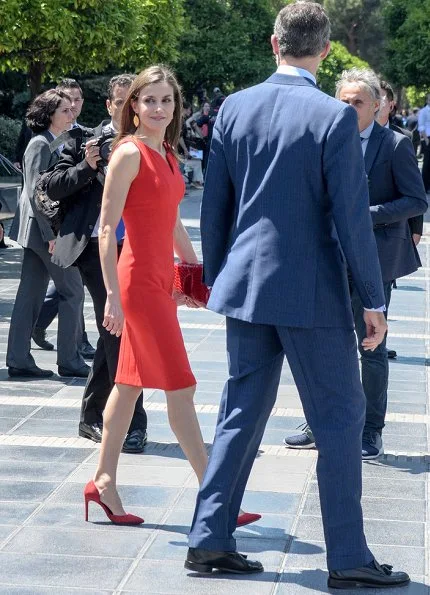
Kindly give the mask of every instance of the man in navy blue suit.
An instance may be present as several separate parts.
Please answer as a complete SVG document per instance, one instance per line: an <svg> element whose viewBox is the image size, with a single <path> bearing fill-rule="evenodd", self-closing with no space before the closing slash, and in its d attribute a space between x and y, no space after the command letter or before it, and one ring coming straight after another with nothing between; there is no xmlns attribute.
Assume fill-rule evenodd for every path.
<svg viewBox="0 0 430 595"><path fill-rule="evenodd" d="M317 472L329 570L329 586L338 588L402 585L409 581L408 575L377 564L365 541L361 503L361 441L365 412L365 400L360 380L355 333L348 286L347 264L363 304L367 335L363 340L364 349L375 349L385 336L387 327L383 311L385 298L370 214L368 189L355 110L319 91L314 80L319 65L329 52L330 23L320 3L296 2L279 11L271 41L279 70L263 83L227 97L220 110L214 130L202 207L201 226L205 282L212 287L209 308L227 317L227 347L229 358L229 377L223 392L215 438L206 474L199 490L185 567L196 572L224 571L238 573L262 572L262 564L238 554L233 534L244 490L276 396L285 354L289 362L306 415L314 431L319 450Z"/></svg>
<svg viewBox="0 0 430 595"><path fill-rule="evenodd" d="M337 84L337 98L353 106L357 112L362 151L369 184L370 208L383 282L387 317L393 281L416 271L421 264L409 224L411 218L423 214L427 209L427 201L424 187L411 142L405 135L377 123L374 118L380 106L380 81L372 70L354 68L343 72ZM367 333L363 318L363 306L355 284L351 279L350 284L351 298L356 330L362 361L362 382L366 400L366 413L362 444L362 459L376 459L384 452L382 436L387 408L387 398L389 371L388 355L385 338L374 351L366 351L359 345ZM284 443L291 448L310 448L313 443L312 432L307 426L303 433L285 438Z"/></svg>

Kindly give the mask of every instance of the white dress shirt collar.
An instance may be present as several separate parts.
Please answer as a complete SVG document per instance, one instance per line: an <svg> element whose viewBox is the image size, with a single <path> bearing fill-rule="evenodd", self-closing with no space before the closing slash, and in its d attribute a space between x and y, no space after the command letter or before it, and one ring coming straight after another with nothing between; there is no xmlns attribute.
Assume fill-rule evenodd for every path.
<svg viewBox="0 0 430 595"><path fill-rule="evenodd" d="M291 75L289 76L294 76L303 77L309 79L316 85L316 79L314 75L305 69L283 64L278 66L277 73Z"/></svg>

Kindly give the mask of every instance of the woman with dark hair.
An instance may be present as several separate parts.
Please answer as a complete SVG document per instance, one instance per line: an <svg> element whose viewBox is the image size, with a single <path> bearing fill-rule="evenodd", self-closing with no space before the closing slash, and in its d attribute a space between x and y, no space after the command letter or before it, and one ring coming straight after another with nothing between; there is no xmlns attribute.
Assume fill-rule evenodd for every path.
<svg viewBox="0 0 430 595"><path fill-rule="evenodd" d="M163 66L153 66L140 73L133 82L123 108L121 128L116 140L106 179L102 204L99 239L100 256L107 293L104 326L111 333L122 337L115 384L105 408L100 459L94 479L85 488L86 515L90 500L102 506L108 517L116 524L140 524L144 519L125 513L116 488L116 475L119 456L141 387L162 389L166 393L169 422L183 450L201 483L207 464L207 455L193 401L197 381L191 371L177 316L177 304L173 296L174 250L182 262L197 263L197 258L187 233L180 220L179 205L185 190L176 157L176 149L181 132L182 105L180 88L172 72ZM125 223L126 236L117 269L115 230L122 215ZM198 305L186 298L187 305Z"/></svg>
<svg viewBox="0 0 430 595"><path fill-rule="evenodd" d="M83 287L79 272L73 268L62 269L51 262L51 255L55 242L55 236L48 223L35 209L33 195L38 175L52 166L59 158L58 150L51 152L50 143L64 131L70 128L74 118L69 97L64 92L57 90L48 90L34 99L26 114L27 124L34 134L28 145L23 157L23 188L9 236L23 246L23 258L20 283L18 289L11 320L6 361L9 375L15 377L31 377L42 378L52 376L54 372L38 368L30 352L31 346L31 336L43 303L50 276L52 278L60 294L57 345L58 370L60 375L69 376L79 376L88 375L89 368L80 354L78 348L82 333L81 310L84 297Z"/></svg>

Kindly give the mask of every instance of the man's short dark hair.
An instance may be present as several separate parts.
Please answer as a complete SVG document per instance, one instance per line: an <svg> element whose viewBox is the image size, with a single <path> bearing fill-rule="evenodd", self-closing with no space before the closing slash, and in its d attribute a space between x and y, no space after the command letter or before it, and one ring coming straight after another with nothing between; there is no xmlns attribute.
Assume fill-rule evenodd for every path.
<svg viewBox="0 0 430 595"><path fill-rule="evenodd" d="M323 7L318 3L311 1L304 1L300 0L283 8L279 13L275 22L274 33L278 41L279 47L279 52L281 57L290 56L297 58L316 56L322 52L328 43L330 35L330 21Z"/></svg>
<svg viewBox="0 0 430 595"><path fill-rule="evenodd" d="M385 91L388 101L394 101L394 92L392 87L388 82L384 80L380 80L380 87L382 91Z"/></svg>
<svg viewBox="0 0 430 595"><path fill-rule="evenodd" d="M51 124L52 118L53 115L63 99L66 99L70 101L70 97L63 91L55 89L50 89L41 94L34 99L27 111L26 116L26 122L29 128L35 133L39 133L48 129Z"/></svg>
<svg viewBox="0 0 430 595"><path fill-rule="evenodd" d="M108 98L110 101L113 99L114 91L115 86L126 87L130 87L132 83L137 76L133 74L129 74L125 73L126 74L120 74L115 76L110 79L108 86Z"/></svg>
<svg viewBox="0 0 430 595"><path fill-rule="evenodd" d="M65 78L60 81L56 87L56 90L62 91L66 91L68 89L78 89L82 98L83 98L83 94L82 89L78 82L74 79L70 78Z"/></svg>

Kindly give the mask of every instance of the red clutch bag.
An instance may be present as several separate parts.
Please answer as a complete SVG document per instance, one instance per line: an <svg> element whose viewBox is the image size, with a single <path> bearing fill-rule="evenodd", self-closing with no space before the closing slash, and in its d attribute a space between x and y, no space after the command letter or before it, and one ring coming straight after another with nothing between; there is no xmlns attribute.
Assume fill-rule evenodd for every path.
<svg viewBox="0 0 430 595"><path fill-rule="evenodd" d="M210 293L209 288L202 282L203 264L174 263L174 290L206 305L208 301Z"/></svg>

